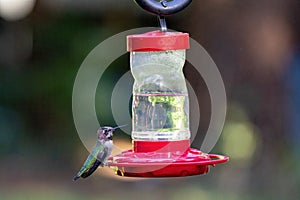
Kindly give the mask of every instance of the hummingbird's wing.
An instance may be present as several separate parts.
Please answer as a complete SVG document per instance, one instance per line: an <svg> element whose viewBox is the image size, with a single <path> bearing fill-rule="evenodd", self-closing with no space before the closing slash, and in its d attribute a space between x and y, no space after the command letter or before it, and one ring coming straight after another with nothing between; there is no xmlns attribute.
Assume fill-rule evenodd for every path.
<svg viewBox="0 0 300 200"><path fill-rule="evenodd" d="M104 151L99 152L99 155L98 153L97 158L92 166L80 176L83 178L85 178L89 176L102 164L103 164L103 162L107 156L108 152L108 150L106 146L103 150Z"/></svg>
<svg viewBox="0 0 300 200"><path fill-rule="evenodd" d="M87 178L89 176L100 166L101 163L102 162L97 159L93 165L90 167L92 168L90 168L80 176L83 178Z"/></svg>
<svg viewBox="0 0 300 200"><path fill-rule="evenodd" d="M100 159L99 161L98 158L100 153L101 155L101 152L104 152L105 148L104 144L100 141L98 139L96 145L91 153L88 157L86 161L85 162L82 167L74 178L74 180L76 180L81 177L82 177L83 174L85 174L83 178L85 178L89 176L90 174L94 172L101 163Z"/></svg>

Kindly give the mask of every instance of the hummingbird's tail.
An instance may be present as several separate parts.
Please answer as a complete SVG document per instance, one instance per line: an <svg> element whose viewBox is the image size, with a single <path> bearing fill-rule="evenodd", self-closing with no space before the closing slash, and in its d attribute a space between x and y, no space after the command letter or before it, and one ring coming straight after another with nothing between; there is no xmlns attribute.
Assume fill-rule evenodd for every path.
<svg viewBox="0 0 300 200"><path fill-rule="evenodd" d="M113 128L113 130L115 130L122 127L129 125L127 124L119 126Z"/></svg>
<svg viewBox="0 0 300 200"><path fill-rule="evenodd" d="M79 179L80 177L81 176L76 176L78 175L74 176L73 181L75 181Z"/></svg>

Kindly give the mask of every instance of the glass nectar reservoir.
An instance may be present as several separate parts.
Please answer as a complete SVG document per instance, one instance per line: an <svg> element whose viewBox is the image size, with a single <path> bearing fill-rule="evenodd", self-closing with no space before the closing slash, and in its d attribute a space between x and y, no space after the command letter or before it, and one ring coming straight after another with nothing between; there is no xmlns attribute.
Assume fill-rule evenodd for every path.
<svg viewBox="0 0 300 200"><path fill-rule="evenodd" d="M167 141L178 140L185 140L190 138L189 123L189 103L187 89L184 76L182 71L185 61L185 49L188 48L188 34L180 33L155 31L146 34L131 36L128 37L128 46L130 53L130 57L131 71L135 80L133 88L132 119L132 140L145 140L158 141L163 140ZM178 43L178 40L186 40L185 43Z"/></svg>

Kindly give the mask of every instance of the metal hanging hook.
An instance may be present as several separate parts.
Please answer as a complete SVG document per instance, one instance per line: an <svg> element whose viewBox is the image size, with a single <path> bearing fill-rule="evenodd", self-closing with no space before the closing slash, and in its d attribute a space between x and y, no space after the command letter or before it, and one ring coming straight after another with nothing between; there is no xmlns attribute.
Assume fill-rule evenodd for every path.
<svg viewBox="0 0 300 200"><path fill-rule="evenodd" d="M187 7L192 1L193 0L134 0L138 5L147 11L151 13L156 15L163 16L171 15L180 11Z"/></svg>
<svg viewBox="0 0 300 200"><path fill-rule="evenodd" d="M166 32L167 31L167 27L166 20L164 16L158 16L158 18L161 29L162 32Z"/></svg>

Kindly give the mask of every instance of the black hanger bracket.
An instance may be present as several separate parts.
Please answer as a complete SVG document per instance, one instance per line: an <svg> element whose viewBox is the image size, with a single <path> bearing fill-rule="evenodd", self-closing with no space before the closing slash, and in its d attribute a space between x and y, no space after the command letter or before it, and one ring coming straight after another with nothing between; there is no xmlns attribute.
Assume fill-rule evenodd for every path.
<svg viewBox="0 0 300 200"><path fill-rule="evenodd" d="M134 0L140 7L149 12L156 15L162 16L166 16L174 14L186 8L192 1L193 0Z"/></svg>

